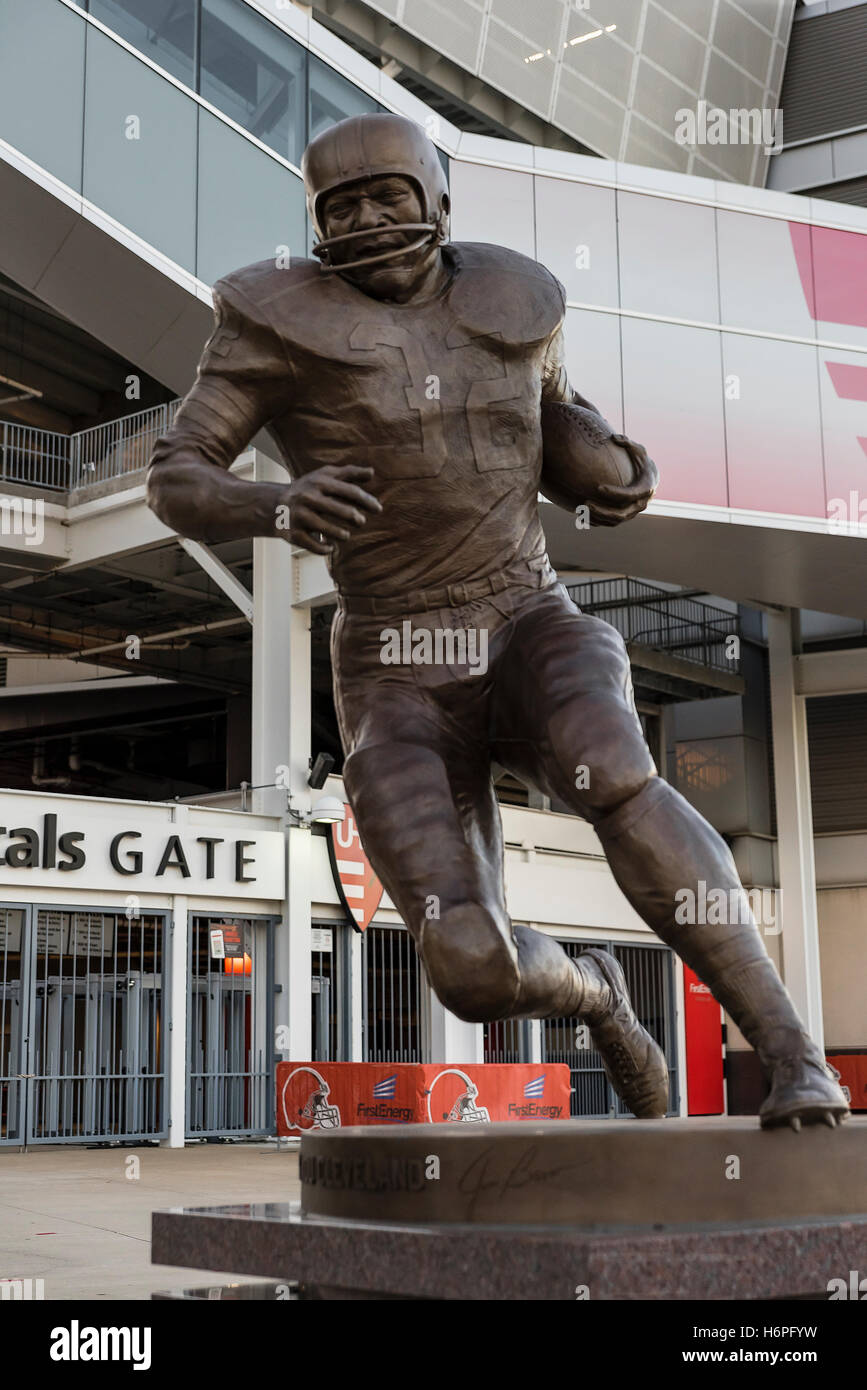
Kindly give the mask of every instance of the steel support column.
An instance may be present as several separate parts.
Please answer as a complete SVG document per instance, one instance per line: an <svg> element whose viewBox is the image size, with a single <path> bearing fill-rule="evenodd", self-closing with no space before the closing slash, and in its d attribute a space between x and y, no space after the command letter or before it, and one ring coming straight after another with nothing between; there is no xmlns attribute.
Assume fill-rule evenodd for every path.
<svg viewBox="0 0 867 1390"><path fill-rule="evenodd" d="M169 989L166 1001L169 1023L166 1065L168 1092L166 1098L166 1108L168 1120L168 1138L162 1146L173 1148L184 1147L187 1126L186 1107L187 1083L188 932L189 928L188 899L187 895L176 895L173 900L171 919L168 923L168 942L164 943L163 966L164 976L166 956L169 962ZM187 807L177 806L176 819L187 819Z"/></svg>
<svg viewBox="0 0 867 1390"><path fill-rule="evenodd" d="M779 878L781 892L782 964L783 978L812 1038L820 1048L824 1048L817 900L805 697L797 693L794 616L791 610L766 611L768 641L777 823Z"/></svg>
<svg viewBox="0 0 867 1390"><path fill-rule="evenodd" d="M293 607L295 568L290 544L276 539L255 539L254 544L254 590L251 765L254 811L278 816L286 812L288 791L295 809L309 810L311 799L307 783L311 745L310 609ZM309 1060L311 1045L311 963L310 830L291 827L287 819L287 884L284 908L275 943L275 1020L278 1053L291 1060ZM286 483L284 470L256 450L255 480Z"/></svg>

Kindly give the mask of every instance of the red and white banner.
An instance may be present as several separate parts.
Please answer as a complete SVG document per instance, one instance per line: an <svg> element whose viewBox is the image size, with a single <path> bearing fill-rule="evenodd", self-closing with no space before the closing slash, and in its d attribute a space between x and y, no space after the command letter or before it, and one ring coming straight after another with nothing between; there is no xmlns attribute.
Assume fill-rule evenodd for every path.
<svg viewBox="0 0 867 1390"><path fill-rule="evenodd" d="M358 930L363 932L374 917L383 896L383 887L365 854L351 808L346 802L344 823L331 824L328 843L334 881L352 924Z"/></svg>
<svg viewBox="0 0 867 1390"><path fill-rule="evenodd" d="M363 1124L471 1122L566 1119L570 1112L570 1071L566 1064L410 1064L315 1062L295 1063L278 1063L276 1105L278 1135L296 1135L314 1129L328 1129Z"/></svg>

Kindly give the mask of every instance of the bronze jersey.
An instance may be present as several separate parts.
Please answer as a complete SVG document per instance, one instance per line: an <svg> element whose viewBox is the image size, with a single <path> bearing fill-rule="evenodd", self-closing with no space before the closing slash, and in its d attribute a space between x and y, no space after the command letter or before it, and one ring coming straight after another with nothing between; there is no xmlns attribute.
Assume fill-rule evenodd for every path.
<svg viewBox="0 0 867 1390"><path fill-rule="evenodd" d="M336 586L343 593L393 595L481 577L545 553L536 502L542 462L540 407L543 390L560 384L565 295L557 279L540 264L511 250L486 244L451 243L441 252L450 278L435 298L404 304L376 300L338 275L324 275L316 262L300 260L281 270L270 260L233 272L214 287L216 328L202 356L198 376L169 433L157 443L154 462L191 446L210 461L227 468L261 426L267 426L294 478L326 464L362 464L376 470L370 487L384 508L333 549L328 563Z"/></svg>

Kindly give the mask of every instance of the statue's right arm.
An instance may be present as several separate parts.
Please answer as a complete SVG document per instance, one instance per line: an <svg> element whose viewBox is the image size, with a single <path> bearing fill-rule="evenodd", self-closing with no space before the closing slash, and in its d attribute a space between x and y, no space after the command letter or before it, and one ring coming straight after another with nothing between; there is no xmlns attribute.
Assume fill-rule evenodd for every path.
<svg viewBox="0 0 867 1390"><path fill-rule="evenodd" d="M290 370L274 334L247 306L239 291L218 285L214 292L215 328L203 351L195 381L177 413L173 425L154 445L147 476L147 504L170 529L189 539L214 542L243 537L277 535L278 508L285 500L288 484L252 482L232 475L228 469L257 433L278 411L278 392L282 384L284 403L289 399Z"/></svg>
<svg viewBox="0 0 867 1390"><path fill-rule="evenodd" d="M371 512L381 510L378 500L364 490L374 471L352 465L318 468L287 484L250 481L228 471L260 429L292 405L295 375L283 342L261 310L235 285L223 280L214 289L215 329L203 352L194 385L181 404L171 428L155 443L148 469L146 491L148 505L166 526L185 538L211 543L249 537L276 537L325 555Z"/></svg>

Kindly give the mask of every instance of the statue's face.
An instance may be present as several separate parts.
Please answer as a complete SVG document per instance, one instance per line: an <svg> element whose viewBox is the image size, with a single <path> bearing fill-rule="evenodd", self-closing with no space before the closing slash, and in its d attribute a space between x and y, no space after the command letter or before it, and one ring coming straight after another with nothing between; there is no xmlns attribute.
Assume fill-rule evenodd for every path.
<svg viewBox="0 0 867 1390"><path fill-rule="evenodd" d="M420 233L399 231L401 223L416 223L424 221L424 210L419 192L412 180L399 175L388 175L355 181L336 190L325 198L322 210L323 232L326 239L372 228L395 227L393 232L376 233L368 239L362 237L333 249L332 260L336 266L416 241ZM397 258L375 265L347 271L345 275L373 297L388 298L399 292L404 295L424 279L439 253L437 246L429 244L403 258Z"/></svg>

